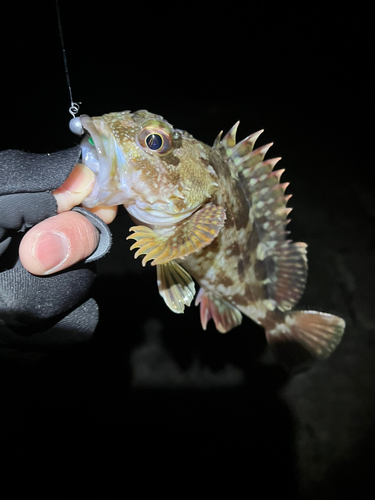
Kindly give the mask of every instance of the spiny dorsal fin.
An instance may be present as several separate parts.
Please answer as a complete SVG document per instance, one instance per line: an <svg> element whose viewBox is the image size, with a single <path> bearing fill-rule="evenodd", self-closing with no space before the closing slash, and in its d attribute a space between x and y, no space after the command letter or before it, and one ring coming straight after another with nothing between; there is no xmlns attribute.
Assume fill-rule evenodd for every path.
<svg viewBox="0 0 375 500"><path fill-rule="evenodd" d="M271 173L274 167L278 161L280 161L281 157L263 161L266 154L272 145L274 143L269 143L253 151L244 157L243 157L241 162L237 166L237 170L243 174L244 178L250 178L255 179L251 182L254 184L262 175L266 174Z"/></svg>
<svg viewBox="0 0 375 500"><path fill-rule="evenodd" d="M255 143L258 138L263 132L264 130L262 129L248 136L237 144L233 151L232 150L231 158L235 164L239 162L237 159L243 158L253 150Z"/></svg>
<svg viewBox="0 0 375 500"><path fill-rule="evenodd" d="M285 228L289 221L287 217L292 209L286 206L291 195L285 195L285 190L289 184L285 183L281 184L278 182L281 174L275 173L263 174L258 178L256 183L251 182L253 178L249 179L247 186L247 195L251 202L251 215L256 225L260 241L264 242L272 240L280 241L285 239Z"/></svg>
<svg viewBox="0 0 375 500"><path fill-rule="evenodd" d="M269 299L267 303L270 308L277 308L283 311L289 310L299 301L305 286L307 275L306 245L302 243L293 243L285 238L290 233L285 229L289 221L288 216L291 210L286 204L292 195L284 195L289 183L280 183L280 178L284 170L272 171L280 158L276 158L264 161L265 156L272 143L253 150L254 143L261 132L257 132L234 147L228 149L228 162L232 171L235 171L247 197L250 207L250 216L257 231L259 242L257 250L257 261L265 266L266 272L266 277L264 281Z"/></svg>
<svg viewBox="0 0 375 500"><path fill-rule="evenodd" d="M268 295L267 307L271 309L276 307L283 311L290 310L299 300L305 287L307 272L306 243L293 243L285 238L290 233L285 229L289 221L288 216L291 210L286 204L292 195L285 195L285 190L289 184L280 182L280 178L284 170L272 171L280 158L276 158L264 161L264 158L272 143L253 150L255 142L263 130L257 132L249 136L239 143L235 145L235 139L238 121L220 141L221 133L216 140L215 146L227 160L231 172L238 180L242 186L250 207L250 217L257 231L259 242L257 250L257 263L265 266L267 277L263 282L267 289Z"/></svg>
<svg viewBox="0 0 375 500"><path fill-rule="evenodd" d="M232 172L236 175L244 190L251 207L251 215L257 227L260 241L264 242L272 240L284 241L286 234L286 226L289 221L287 217L292 208L285 207L291 195L285 196L284 192L288 184L280 184L280 178L284 170L273 171L274 167L281 158L276 158L264 161L264 157L273 143L268 144L253 150L256 141L263 131L263 129L250 135L237 144L234 143L239 122L237 122L220 141L221 132L216 140L217 147L228 160L228 164Z"/></svg>
<svg viewBox="0 0 375 500"><path fill-rule="evenodd" d="M239 176L250 204L250 215L256 228L260 242L257 249L257 258L265 265L267 277L264 283L267 288L271 308L273 304L283 311L289 310L301 299L307 277L306 243L293 243L286 239L288 232L286 228L289 221L287 217L292 208L285 206L292 195L285 195L285 190L289 183L279 183L283 170L271 172L278 159L274 159L263 162L263 161L240 172Z"/></svg>
<svg viewBox="0 0 375 500"><path fill-rule="evenodd" d="M260 134L260 132L252 135L256 136L255 137L244 144L240 143L234 148L232 149L231 154L228 160L231 170L233 170L237 173L245 169L249 169L251 166L256 164L262 161L268 150L272 145L272 143L266 145L253 151L253 147L256 139ZM250 135L249 139L253 137Z"/></svg>
<svg viewBox="0 0 375 500"><path fill-rule="evenodd" d="M238 120L225 135L221 141L221 147L225 149L226 151L230 150L236 146L236 135L238 127L240 122Z"/></svg>
<svg viewBox="0 0 375 500"><path fill-rule="evenodd" d="M235 167L240 164L247 155L253 151L254 144L263 131L263 130L258 131L248 136L237 144L236 143L236 134L240 122L238 120L225 135L222 139L222 131L220 132L215 140L213 147L219 150L225 158L230 159L229 166L234 172L233 166Z"/></svg>
<svg viewBox="0 0 375 500"><path fill-rule="evenodd" d="M221 138L223 131L220 131L215 140L213 146L214 149L219 149Z"/></svg>

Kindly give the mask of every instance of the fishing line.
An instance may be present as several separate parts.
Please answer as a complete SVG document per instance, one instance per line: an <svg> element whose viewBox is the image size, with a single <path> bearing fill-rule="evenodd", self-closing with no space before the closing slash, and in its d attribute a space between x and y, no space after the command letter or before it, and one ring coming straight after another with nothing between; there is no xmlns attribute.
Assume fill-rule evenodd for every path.
<svg viewBox="0 0 375 500"><path fill-rule="evenodd" d="M69 111L73 117L72 122L75 118L76 113L77 114L79 110L79 106L80 102L77 103L73 101L72 92L70 81L69 73L66 54L63 34L61 20L59 5L58 0L56 0L56 7L58 24L61 44L63 54L63 58L66 77L70 98L71 104Z"/></svg>

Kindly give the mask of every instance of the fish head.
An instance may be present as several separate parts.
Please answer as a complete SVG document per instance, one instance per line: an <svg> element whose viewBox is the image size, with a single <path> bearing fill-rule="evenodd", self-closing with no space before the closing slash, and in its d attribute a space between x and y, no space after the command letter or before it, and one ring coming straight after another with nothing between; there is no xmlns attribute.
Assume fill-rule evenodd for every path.
<svg viewBox="0 0 375 500"><path fill-rule="evenodd" d="M209 147L198 141L186 132L176 129L161 116L142 110L133 113L129 111L112 113L97 117L81 116L80 120L82 127L86 133L81 143L82 155L82 162L96 174L96 180L92 191L82 204L87 207L118 205L122 203L134 219L149 225L171 225L186 218L211 197L217 186L215 171L209 163Z"/></svg>

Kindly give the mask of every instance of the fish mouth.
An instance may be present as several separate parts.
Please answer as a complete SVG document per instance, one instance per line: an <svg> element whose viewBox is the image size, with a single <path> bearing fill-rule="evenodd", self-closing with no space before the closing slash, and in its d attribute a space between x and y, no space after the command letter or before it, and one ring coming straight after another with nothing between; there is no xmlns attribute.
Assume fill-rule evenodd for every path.
<svg viewBox="0 0 375 500"><path fill-rule="evenodd" d="M86 207L91 208L98 205L103 206L110 206L122 204L126 198L126 191L125 176L127 169L126 161L124 156L111 136L106 130L99 131L93 119L87 115L81 115L80 118L82 126L86 133L80 145L82 154L82 163L91 169L97 178L90 194L82 203Z"/></svg>
<svg viewBox="0 0 375 500"><path fill-rule="evenodd" d="M94 207L98 202L100 198L100 187L105 179L103 178L110 169L109 160L105 152L101 138L91 118L87 115L81 115L80 118L82 126L86 133L80 145L82 157L82 163L88 167L94 172L96 179L93 189L90 195L83 200L83 205L90 208Z"/></svg>
<svg viewBox="0 0 375 500"><path fill-rule="evenodd" d="M100 170L100 163L107 162L106 158L103 154L103 145L98 132L91 118L87 115L81 115L80 119L82 126L86 133L80 145L82 153L82 162L87 166L94 172L98 174Z"/></svg>

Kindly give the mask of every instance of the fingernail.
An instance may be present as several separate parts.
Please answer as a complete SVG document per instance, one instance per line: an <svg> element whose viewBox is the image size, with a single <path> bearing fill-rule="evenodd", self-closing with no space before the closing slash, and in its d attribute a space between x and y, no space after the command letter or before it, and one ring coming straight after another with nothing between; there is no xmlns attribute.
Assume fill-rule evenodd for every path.
<svg viewBox="0 0 375 500"><path fill-rule="evenodd" d="M43 269L45 274L49 274L56 271L61 264L68 258L70 251L69 241L64 234L56 232L44 232L38 236L34 244L32 251L34 258L39 262Z"/></svg>

